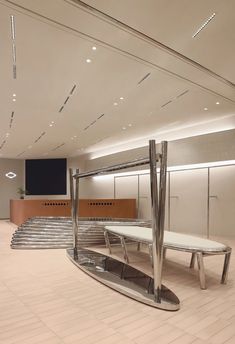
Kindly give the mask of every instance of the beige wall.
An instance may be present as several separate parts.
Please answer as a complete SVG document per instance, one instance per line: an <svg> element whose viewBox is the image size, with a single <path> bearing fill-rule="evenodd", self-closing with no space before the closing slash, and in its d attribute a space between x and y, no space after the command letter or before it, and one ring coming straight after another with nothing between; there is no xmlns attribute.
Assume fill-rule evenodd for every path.
<svg viewBox="0 0 235 344"><path fill-rule="evenodd" d="M211 134L197 136L168 142L168 165L171 166L218 161L229 160L235 160L235 129ZM91 160L87 160L85 164L85 169L88 170L99 168L105 166L148 156L148 146L126 151ZM144 170L147 167L143 167Z"/></svg>
<svg viewBox="0 0 235 344"><path fill-rule="evenodd" d="M24 160L6 159L0 159L0 218L9 218L9 203L10 199L20 198L18 192L17 194L17 189L24 186ZM14 172L17 176L11 180L4 175L9 172Z"/></svg>

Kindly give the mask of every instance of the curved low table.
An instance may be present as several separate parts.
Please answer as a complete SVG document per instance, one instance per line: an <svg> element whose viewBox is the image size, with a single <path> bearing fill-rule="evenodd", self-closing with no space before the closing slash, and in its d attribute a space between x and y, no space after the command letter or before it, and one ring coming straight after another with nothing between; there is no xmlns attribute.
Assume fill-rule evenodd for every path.
<svg viewBox="0 0 235 344"><path fill-rule="evenodd" d="M197 258L199 273L200 285L202 289L206 289L205 272L203 258L205 256L223 254L225 255L224 265L221 279L221 283L225 284L228 276L228 271L231 253L231 248L218 242L206 239L184 234L166 231L164 233L164 250L169 249L193 253L190 264L190 268L193 268L195 263L195 258ZM119 237L124 251L124 259L129 263L128 253L125 241L127 239L142 243L149 245L150 251L150 255L151 257L152 245L152 230L151 228L136 226L105 226L104 236L105 235L106 244L111 254L111 245L109 239L109 233Z"/></svg>

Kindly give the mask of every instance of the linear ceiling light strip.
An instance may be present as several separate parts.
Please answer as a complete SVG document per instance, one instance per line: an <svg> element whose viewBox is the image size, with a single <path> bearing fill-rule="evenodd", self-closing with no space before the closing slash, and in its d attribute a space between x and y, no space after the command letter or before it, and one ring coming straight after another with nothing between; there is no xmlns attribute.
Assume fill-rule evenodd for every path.
<svg viewBox="0 0 235 344"><path fill-rule="evenodd" d="M16 79L17 74L16 71L16 45L15 40L16 36L15 21L15 17L12 15L10 15L10 22L11 30L12 46L12 51L13 67L13 79Z"/></svg>
<svg viewBox="0 0 235 344"><path fill-rule="evenodd" d="M15 20L13 15L10 16L11 24L11 30L12 40L15 40Z"/></svg>
<svg viewBox="0 0 235 344"><path fill-rule="evenodd" d="M213 13L201 26L192 36L192 38L194 38L208 25L214 17L215 17L216 13Z"/></svg>

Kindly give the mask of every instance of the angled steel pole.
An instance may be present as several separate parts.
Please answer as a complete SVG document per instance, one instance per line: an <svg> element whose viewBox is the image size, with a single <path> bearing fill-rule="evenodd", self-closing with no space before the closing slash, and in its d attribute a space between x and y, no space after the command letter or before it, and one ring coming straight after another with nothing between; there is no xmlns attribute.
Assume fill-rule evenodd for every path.
<svg viewBox="0 0 235 344"><path fill-rule="evenodd" d="M160 186L158 194L157 176L156 149L156 145L155 140L150 140L149 143L150 169L151 195L152 221L153 253L153 265L154 287L154 298L157 303L161 303L162 270L163 254L164 225L165 200L166 186L166 163L167 143L165 142L162 143L162 153L160 156L161 163L160 170Z"/></svg>

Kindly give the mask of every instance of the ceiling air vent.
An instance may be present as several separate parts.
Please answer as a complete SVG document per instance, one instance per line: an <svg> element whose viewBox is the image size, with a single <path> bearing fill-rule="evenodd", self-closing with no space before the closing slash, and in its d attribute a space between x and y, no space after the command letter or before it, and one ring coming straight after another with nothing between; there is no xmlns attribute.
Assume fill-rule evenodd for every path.
<svg viewBox="0 0 235 344"><path fill-rule="evenodd" d="M12 111L10 118L9 128L11 128L13 123L14 117L14 111Z"/></svg>
<svg viewBox="0 0 235 344"><path fill-rule="evenodd" d="M52 149L52 151L54 151L60 148L66 144L64 143L61 144Z"/></svg>
<svg viewBox="0 0 235 344"><path fill-rule="evenodd" d="M3 140L0 146L0 151L2 149L6 142L6 140Z"/></svg>
<svg viewBox="0 0 235 344"><path fill-rule="evenodd" d="M47 132L42 132L40 136L33 142L36 143L46 134L46 133Z"/></svg>
<svg viewBox="0 0 235 344"><path fill-rule="evenodd" d="M172 102L172 100L167 101L169 102L164 103L161 107L162 108L166 106Z"/></svg>
<svg viewBox="0 0 235 344"><path fill-rule="evenodd" d="M76 83L71 90L70 93L71 96L73 94L76 88Z"/></svg>
<svg viewBox="0 0 235 344"><path fill-rule="evenodd" d="M18 157L22 155L26 152L26 150L22 152L17 155L16 157Z"/></svg>
<svg viewBox="0 0 235 344"><path fill-rule="evenodd" d="M105 114L101 114L97 119L97 120L101 119L104 115Z"/></svg>
<svg viewBox="0 0 235 344"><path fill-rule="evenodd" d="M176 97L176 98L180 98L181 97L190 91L188 90L186 90L177 96Z"/></svg>
<svg viewBox="0 0 235 344"><path fill-rule="evenodd" d="M64 102L64 106L68 101L69 99L69 95Z"/></svg>
<svg viewBox="0 0 235 344"><path fill-rule="evenodd" d="M146 74L137 84L139 85L140 84L149 77L151 73L150 72Z"/></svg>

